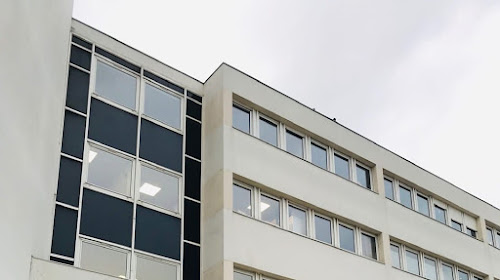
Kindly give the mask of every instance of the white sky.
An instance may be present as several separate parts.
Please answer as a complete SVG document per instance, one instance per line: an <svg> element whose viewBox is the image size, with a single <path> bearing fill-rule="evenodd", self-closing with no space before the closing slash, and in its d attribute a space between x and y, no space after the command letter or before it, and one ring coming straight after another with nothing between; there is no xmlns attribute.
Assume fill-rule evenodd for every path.
<svg viewBox="0 0 500 280"><path fill-rule="evenodd" d="M334 117L342 124L475 195L500 208L500 173L498 162L500 156L500 0L462 0L446 1L424 0L388 0L266 1L262 0L244 1L214 0L210 1L122 0L74 0L74 17L204 82L221 62L226 62L286 94L330 117Z"/></svg>

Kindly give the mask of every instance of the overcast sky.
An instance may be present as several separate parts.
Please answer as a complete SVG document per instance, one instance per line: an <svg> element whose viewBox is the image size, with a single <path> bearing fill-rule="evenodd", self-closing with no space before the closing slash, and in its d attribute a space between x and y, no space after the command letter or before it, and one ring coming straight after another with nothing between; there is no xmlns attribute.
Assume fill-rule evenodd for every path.
<svg viewBox="0 0 500 280"><path fill-rule="evenodd" d="M500 0L437 1L433 0L399 0L257 1L233 1L74 0L74 17L204 82L221 62L226 62L269 85L330 117L334 117L342 124L488 202L500 208L500 35Z"/></svg>

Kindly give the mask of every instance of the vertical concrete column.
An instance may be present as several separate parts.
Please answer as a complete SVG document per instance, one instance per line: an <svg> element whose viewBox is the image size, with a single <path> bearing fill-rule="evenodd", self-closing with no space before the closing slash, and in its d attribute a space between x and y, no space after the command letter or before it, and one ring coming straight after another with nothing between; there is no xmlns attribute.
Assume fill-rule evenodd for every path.
<svg viewBox="0 0 500 280"><path fill-rule="evenodd" d="M477 231L478 237L481 241L482 239L486 245L488 245L487 240L486 222L484 218L483 217L479 217L477 220Z"/></svg>
<svg viewBox="0 0 500 280"><path fill-rule="evenodd" d="M379 195L383 198L385 197L384 178L383 172L383 168L379 165L376 165L374 169L373 170L373 187L374 191L378 192Z"/></svg>

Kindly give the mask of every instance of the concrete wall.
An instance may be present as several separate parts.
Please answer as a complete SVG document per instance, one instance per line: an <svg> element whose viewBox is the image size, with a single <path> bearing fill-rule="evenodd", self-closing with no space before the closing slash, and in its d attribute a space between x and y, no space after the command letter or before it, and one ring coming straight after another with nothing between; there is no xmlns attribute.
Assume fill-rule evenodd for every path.
<svg viewBox="0 0 500 280"><path fill-rule="evenodd" d="M2 199L0 205L0 237L2 248L0 255L0 279L28 280L32 255L47 260L50 254L55 195L58 174L65 96L71 17L73 0L49 0L43 1L7 0L0 3L0 92L2 103L0 114L0 174L1 181L0 192Z"/></svg>

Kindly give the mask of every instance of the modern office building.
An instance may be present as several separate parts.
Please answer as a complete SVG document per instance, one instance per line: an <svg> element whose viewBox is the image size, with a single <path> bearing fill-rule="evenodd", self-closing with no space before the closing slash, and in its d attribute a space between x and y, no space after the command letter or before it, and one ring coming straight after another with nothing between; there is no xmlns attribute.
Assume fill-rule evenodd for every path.
<svg viewBox="0 0 500 280"><path fill-rule="evenodd" d="M0 24L2 34L10 34L9 41L2 42L0 91L5 102L0 115L2 220L1 237L4 249L0 256L2 279L39 280L101 280L124 279L151 280L239 280L332 279L457 280L500 279L500 210L253 78L224 63L203 83L84 24L71 18L71 3L22 5L12 1L12 10L0 12L1 17L17 25Z"/></svg>

